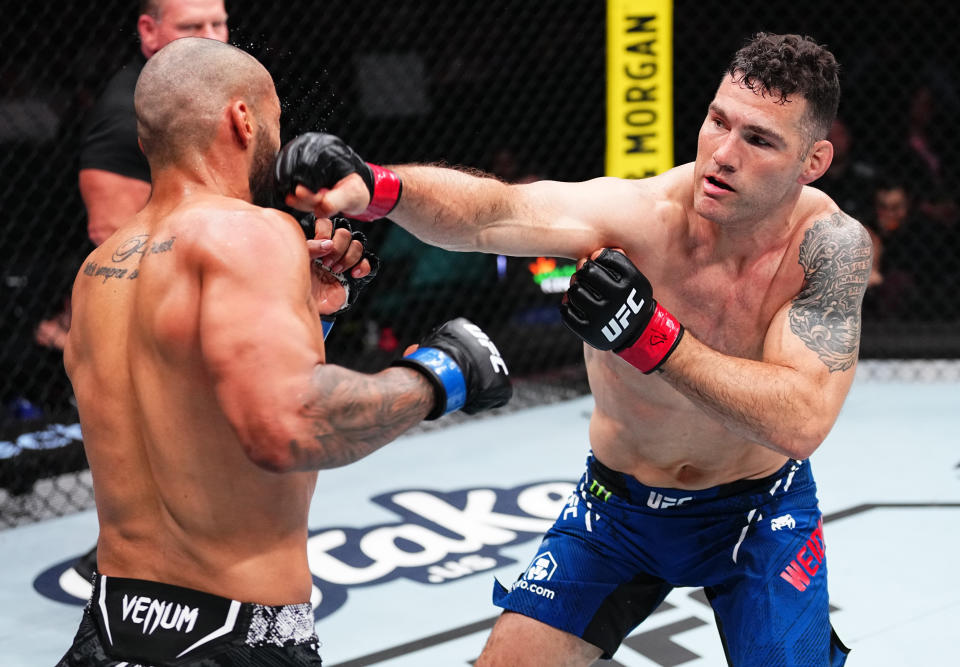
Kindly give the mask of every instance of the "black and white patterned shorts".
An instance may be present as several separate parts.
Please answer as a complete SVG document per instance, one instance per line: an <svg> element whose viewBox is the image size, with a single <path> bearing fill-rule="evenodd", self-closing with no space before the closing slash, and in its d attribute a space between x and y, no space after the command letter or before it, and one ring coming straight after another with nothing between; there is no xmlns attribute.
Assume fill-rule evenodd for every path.
<svg viewBox="0 0 960 667"><path fill-rule="evenodd" d="M101 666L122 667L229 667L283 665L320 666L319 642L314 630L313 614L309 603L278 606L269 606L232 600L190 589L154 582L96 575L91 599L85 611L73 644L57 667Z"/></svg>

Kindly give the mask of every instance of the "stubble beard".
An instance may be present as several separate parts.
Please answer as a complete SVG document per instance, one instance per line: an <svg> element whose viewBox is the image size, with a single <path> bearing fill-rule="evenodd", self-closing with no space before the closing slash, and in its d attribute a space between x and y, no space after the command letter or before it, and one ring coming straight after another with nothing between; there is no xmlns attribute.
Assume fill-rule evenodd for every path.
<svg viewBox="0 0 960 667"><path fill-rule="evenodd" d="M268 207L274 206L274 165L278 149L274 149L271 145L266 132L261 128L256 132L254 154L249 176L249 186L252 202L255 206Z"/></svg>

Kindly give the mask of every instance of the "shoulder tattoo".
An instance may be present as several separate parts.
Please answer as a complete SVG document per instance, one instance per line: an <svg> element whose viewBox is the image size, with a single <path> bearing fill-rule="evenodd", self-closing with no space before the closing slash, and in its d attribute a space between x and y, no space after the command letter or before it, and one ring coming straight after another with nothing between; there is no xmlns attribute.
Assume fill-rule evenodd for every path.
<svg viewBox="0 0 960 667"><path fill-rule="evenodd" d="M799 249L799 263L804 271L804 285L790 307L789 320L791 331L799 337L809 349L815 352L831 372L848 370L856 361L861 329L861 303L866 289L871 268L872 246L869 236L861 225L840 211L825 219L818 220L806 231Z"/></svg>
<svg viewBox="0 0 960 667"><path fill-rule="evenodd" d="M104 284L111 279L119 279L134 280L138 278L140 260L147 254L155 254L171 252L176 237L172 236L164 241L150 243L150 235L140 234L129 238L120 244L113 252L111 258L112 265L101 265L94 261L88 261L82 269L82 273L87 276L101 278Z"/></svg>

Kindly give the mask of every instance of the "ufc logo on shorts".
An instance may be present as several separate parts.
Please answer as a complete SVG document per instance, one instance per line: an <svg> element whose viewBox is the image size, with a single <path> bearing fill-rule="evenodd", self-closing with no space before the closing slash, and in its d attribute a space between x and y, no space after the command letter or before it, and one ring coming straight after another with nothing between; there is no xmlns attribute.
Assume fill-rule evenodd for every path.
<svg viewBox="0 0 960 667"><path fill-rule="evenodd" d="M651 491L646 504L653 509L663 509L675 506L678 506L693 499L693 497L686 497L678 498L665 496L657 492Z"/></svg>
<svg viewBox="0 0 960 667"><path fill-rule="evenodd" d="M507 367L494 343L490 339L478 326L471 324L465 324L464 327L480 344L490 352L490 362L493 368L494 372L500 373L501 372L505 375L509 375Z"/></svg>
<svg viewBox="0 0 960 667"><path fill-rule="evenodd" d="M635 299L637 292L635 287L619 309L614 317L610 319L607 325L602 328L602 332L608 341L612 342L618 338L621 334L629 325L629 318L634 314L638 313L644 304L645 300L641 298L638 303Z"/></svg>

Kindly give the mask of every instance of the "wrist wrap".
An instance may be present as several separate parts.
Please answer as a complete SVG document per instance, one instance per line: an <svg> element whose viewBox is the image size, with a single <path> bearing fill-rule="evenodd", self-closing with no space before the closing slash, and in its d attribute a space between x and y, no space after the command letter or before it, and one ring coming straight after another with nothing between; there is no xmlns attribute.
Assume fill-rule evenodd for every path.
<svg viewBox="0 0 960 667"><path fill-rule="evenodd" d="M370 163L366 163L373 175L373 183L371 191L371 200L366 210L359 214L349 216L360 221L368 222L385 217L391 212L398 202L402 191L402 181L397 173L389 169Z"/></svg>
<svg viewBox="0 0 960 667"><path fill-rule="evenodd" d="M656 309L649 323L637 339L629 346L615 352L623 359L646 374L656 371L670 355L678 344L684 333L684 327L664 308L658 303Z"/></svg>
<svg viewBox="0 0 960 667"><path fill-rule="evenodd" d="M427 416L426 420L434 420L445 414L460 409L466 403L467 391L465 379L460 368L452 358L441 350L431 347L420 347L409 355L397 360L392 364L412 368L422 373L432 384L436 395L435 406Z"/></svg>

